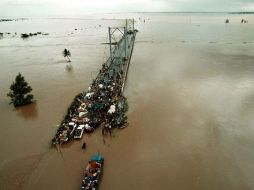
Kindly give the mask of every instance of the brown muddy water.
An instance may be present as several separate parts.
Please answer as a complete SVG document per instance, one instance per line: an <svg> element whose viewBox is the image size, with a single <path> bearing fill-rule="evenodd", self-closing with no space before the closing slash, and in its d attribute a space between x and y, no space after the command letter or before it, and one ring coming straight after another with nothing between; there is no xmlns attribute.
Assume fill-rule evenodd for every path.
<svg viewBox="0 0 254 190"><path fill-rule="evenodd" d="M179 190L198 189L202 190L227 189L254 189L254 168L253 164L254 156L253 124L254 120L254 16L202 14L137 14L128 16L137 18L136 24L139 29L129 72L127 85L125 92L129 102L129 127L120 131L115 131L112 138L107 137L104 145L99 129L95 134L85 135L81 141L74 141L58 150L50 148L50 141L56 130L56 126L61 120L75 95L88 87L101 65L108 55L107 50L101 43L106 41L108 25L119 25L123 21L99 19L92 20L76 19L32 19L25 21L0 23L0 32L49 32L49 36L32 37L26 40L6 35L0 41L1 68L0 73L0 119L1 123L0 144L0 189L42 189L63 189L70 190L79 189L83 175L82 172L91 155L99 151L105 158L104 174L99 189L124 190L174 189ZM11 83L18 72L22 73L33 88L36 103L16 110L8 104L6 94ZM66 69L66 62L62 57L61 52L65 47L72 52L72 71ZM242 18L249 19L249 24L239 24ZM126 15L105 15L112 18L126 17ZM87 142L87 150L81 151L83 141ZM225 18L230 18L230 24L224 25Z"/></svg>

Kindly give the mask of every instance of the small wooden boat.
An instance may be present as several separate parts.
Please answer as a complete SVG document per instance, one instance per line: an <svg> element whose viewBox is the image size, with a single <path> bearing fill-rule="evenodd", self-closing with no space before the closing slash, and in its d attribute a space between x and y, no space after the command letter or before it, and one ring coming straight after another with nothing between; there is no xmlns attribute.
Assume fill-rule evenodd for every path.
<svg viewBox="0 0 254 190"><path fill-rule="evenodd" d="M74 139L81 139L84 131L85 125L79 125L76 130L74 137Z"/></svg>
<svg viewBox="0 0 254 190"><path fill-rule="evenodd" d="M94 154L91 159L87 165L84 174L85 172L85 176L83 180L82 181L81 190L97 190L102 176L104 159L100 154Z"/></svg>

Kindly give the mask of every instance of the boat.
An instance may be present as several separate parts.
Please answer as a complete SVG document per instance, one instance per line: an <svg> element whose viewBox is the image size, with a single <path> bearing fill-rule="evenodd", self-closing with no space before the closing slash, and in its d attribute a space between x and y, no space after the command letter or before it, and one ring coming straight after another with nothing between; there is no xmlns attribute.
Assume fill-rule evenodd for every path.
<svg viewBox="0 0 254 190"><path fill-rule="evenodd" d="M77 124L73 122L69 122L68 125L60 125L60 127L59 127L57 135L52 139L52 144L55 145L65 143L67 142L73 137L77 127Z"/></svg>
<svg viewBox="0 0 254 190"><path fill-rule="evenodd" d="M68 134L69 132L68 140L75 135L74 134L74 133L77 127L77 124L74 122L69 122L68 127Z"/></svg>
<svg viewBox="0 0 254 190"><path fill-rule="evenodd" d="M85 176L83 180L82 181L81 190L97 190L102 176L103 170L104 159L99 153L94 155L93 155L87 165L84 174L85 172Z"/></svg>
<svg viewBox="0 0 254 190"><path fill-rule="evenodd" d="M79 125L76 130L75 132L74 139L81 139L84 131L85 125Z"/></svg>

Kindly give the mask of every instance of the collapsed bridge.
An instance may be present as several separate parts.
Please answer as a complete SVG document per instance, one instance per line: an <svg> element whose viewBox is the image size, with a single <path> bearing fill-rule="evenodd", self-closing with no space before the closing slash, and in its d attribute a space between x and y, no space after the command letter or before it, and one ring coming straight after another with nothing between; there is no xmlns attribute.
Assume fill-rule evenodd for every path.
<svg viewBox="0 0 254 190"><path fill-rule="evenodd" d="M111 131L116 128L122 128L126 126L127 122L127 118L126 113L128 109L127 101L123 94L127 78L128 71L132 55L137 30L134 27L134 20L126 20L124 27L108 27L109 43L109 57L105 63L103 63L102 67L97 76L87 90L77 95L68 109L65 117L59 126L57 131L52 141L52 145L64 144L74 138L81 138L84 133L91 133L97 128L102 128L103 135L104 134ZM116 33L120 34L120 39L116 40Z"/></svg>

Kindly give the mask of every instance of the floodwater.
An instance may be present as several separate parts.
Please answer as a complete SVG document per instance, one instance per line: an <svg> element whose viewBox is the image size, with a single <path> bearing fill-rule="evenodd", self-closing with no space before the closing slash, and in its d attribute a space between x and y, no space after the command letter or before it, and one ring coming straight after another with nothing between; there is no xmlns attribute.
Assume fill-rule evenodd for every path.
<svg viewBox="0 0 254 190"><path fill-rule="evenodd" d="M108 25L121 25L123 21L112 19L32 19L24 21L0 23L0 32L48 32L48 36L35 36L25 40L6 34L0 41L1 68L0 73L0 119L1 123L0 144L0 189L53 189L64 189L68 190L79 189L83 175L82 172L91 155L99 151L105 156L105 170L99 189L124 190L177 189L182 190L201 189L199 190L254 189L253 175L254 143L253 135L254 111L254 15L199 14L153 14L115 15L108 14L100 17L115 18L135 17L137 27L140 31L137 36L125 91L129 104L129 127L123 130L115 131L112 138L106 138L104 144L99 129L95 134L85 135L81 141L74 141L58 150L50 147L50 141L56 130L56 126L61 120L75 95L88 87L108 55L108 49L100 43L106 42ZM36 103L16 110L8 104L7 91L18 71L22 73L33 88ZM66 68L67 63L60 53L65 48L70 49L72 56L71 71ZM83 141L87 142L87 150L81 151ZM247 24L240 24L242 18L249 19ZM228 25L224 23L227 18L231 21Z"/></svg>

